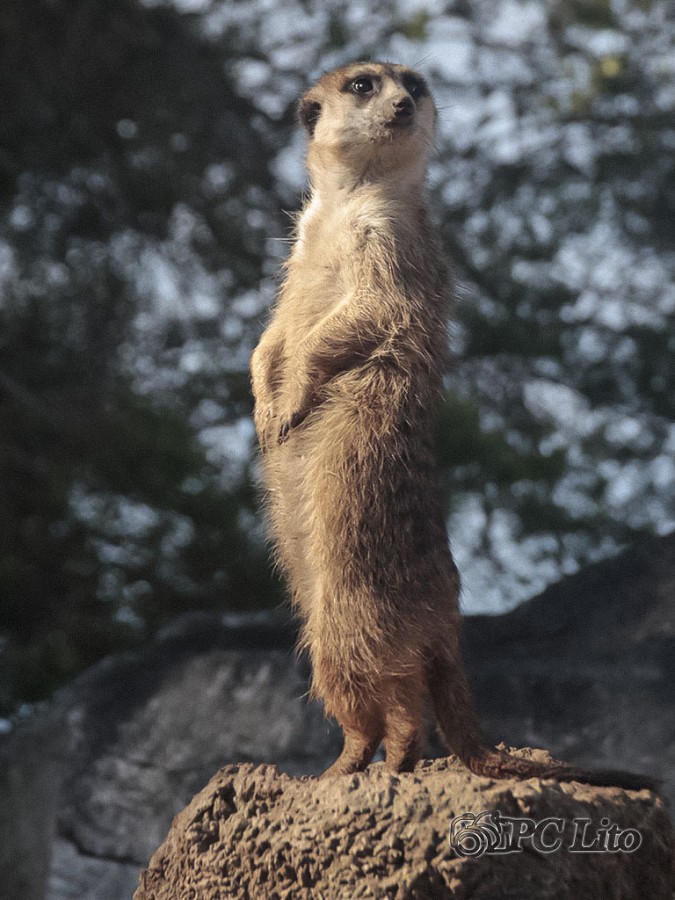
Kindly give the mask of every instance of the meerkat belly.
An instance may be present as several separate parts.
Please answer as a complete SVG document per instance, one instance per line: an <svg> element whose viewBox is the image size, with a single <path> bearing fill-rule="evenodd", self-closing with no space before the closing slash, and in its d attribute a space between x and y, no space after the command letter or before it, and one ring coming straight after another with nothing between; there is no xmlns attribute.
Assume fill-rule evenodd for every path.
<svg viewBox="0 0 675 900"><path fill-rule="evenodd" d="M410 377L389 363L370 363L336 377L327 390L325 399L308 420L293 449L297 481L302 484L303 510L298 513L306 518L309 556L317 559L317 567L336 584L349 583L350 590L357 584L386 592L390 601L422 576L439 544L448 545L438 498L430 423L427 412L417 401Z"/></svg>
<svg viewBox="0 0 675 900"><path fill-rule="evenodd" d="M296 478L303 486L304 505L298 508L298 517L306 531L304 559L314 574L305 613L307 641L355 685L368 684L373 671L401 676L419 667L419 656L427 645L429 622L436 619L439 634L447 620L455 596L450 578L451 559L437 489L430 425L426 411L410 400L414 385L394 366L380 363L367 365L340 375L332 383L325 399L296 437L293 453ZM418 601L423 614L414 612Z"/></svg>

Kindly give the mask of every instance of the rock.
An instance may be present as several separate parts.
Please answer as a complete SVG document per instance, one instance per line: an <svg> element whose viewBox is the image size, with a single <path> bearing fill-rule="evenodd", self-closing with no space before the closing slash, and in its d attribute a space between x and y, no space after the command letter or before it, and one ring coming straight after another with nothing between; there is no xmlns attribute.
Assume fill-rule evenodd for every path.
<svg viewBox="0 0 675 900"><path fill-rule="evenodd" d="M64 723L54 716L48 715L25 724L19 733L0 734L0 897L4 900L43 900L50 868L51 855L60 791L65 731Z"/></svg>
<svg viewBox="0 0 675 900"><path fill-rule="evenodd" d="M503 616L468 617L464 623L464 657L484 729L492 741L545 747L555 755L584 766L631 769L664 779L664 794L675 802L675 743L671 726L675 696L675 533L663 538L640 540L622 554L586 568L547 589L544 593Z"/></svg>
<svg viewBox="0 0 675 900"><path fill-rule="evenodd" d="M278 614L233 617L190 615L163 632L149 649L104 660L59 694L55 704L68 722L68 767L64 773L47 897L51 900L127 900L137 885L139 872L165 835L173 817L224 763L233 761L276 762L290 772L320 771L339 750L339 734L326 723L320 704L307 700L307 667L292 654L294 637L286 616Z"/></svg>
<svg viewBox="0 0 675 900"><path fill-rule="evenodd" d="M492 900L496 897L635 900L636 896L670 900L674 884L672 866L673 832L662 800L647 791L634 792L538 780L498 781L472 776L454 759L421 763L411 775L391 775L378 763L362 774L325 780L291 778L270 766L235 765L223 768L175 819L168 836L143 874L133 900L173 900L179 896L204 899L257 897L335 900L382 897ZM503 843L514 825L503 817L531 820L522 826L521 852L497 853L493 842L489 851L462 858L449 842L452 819L463 816L452 832L466 852L484 849L495 826L466 819L497 810L502 815ZM602 828L616 826L612 840L624 849L601 852L576 852L606 838ZM548 754L524 750L519 753L544 759ZM542 821L551 817L557 820L544 828Z"/></svg>

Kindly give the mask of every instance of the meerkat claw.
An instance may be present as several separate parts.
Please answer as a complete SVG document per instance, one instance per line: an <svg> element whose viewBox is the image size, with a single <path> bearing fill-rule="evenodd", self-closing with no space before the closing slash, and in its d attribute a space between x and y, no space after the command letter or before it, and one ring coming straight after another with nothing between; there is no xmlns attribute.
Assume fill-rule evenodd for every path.
<svg viewBox="0 0 675 900"><path fill-rule="evenodd" d="M292 414L290 418L282 423L279 430L278 443L281 444L287 440L290 432L304 421L308 413L305 411L299 411Z"/></svg>

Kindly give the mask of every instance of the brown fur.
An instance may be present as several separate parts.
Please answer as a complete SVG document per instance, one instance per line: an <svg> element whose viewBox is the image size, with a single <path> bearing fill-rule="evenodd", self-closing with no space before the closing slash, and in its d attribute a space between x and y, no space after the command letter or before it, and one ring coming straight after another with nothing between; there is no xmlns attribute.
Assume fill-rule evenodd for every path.
<svg viewBox="0 0 675 900"><path fill-rule="evenodd" d="M256 426L263 453L263 470L273 538L303 626L302 641L313 664L313 690L344 729L344 752L326 774L348 773L365 768L383 740L387 765L395 771L411 770L420 756L425 701L429 693L448 748L478 774L555 777L617 782L618 773L583 773L560 764L548 767L487 748L481 735L459 653L458 575L449 549L437 484L433 447L434 414L446 362L447 323L451 308L451 283L438 237L428 220L423 185L437 117L434 104L420 76L403 67L364 62L326 74L302 99L299 113L309 135L310 196L298 220L296 237L275 312L251 360ZM355 91L355 81L370 79L368 97Z"/></svg>

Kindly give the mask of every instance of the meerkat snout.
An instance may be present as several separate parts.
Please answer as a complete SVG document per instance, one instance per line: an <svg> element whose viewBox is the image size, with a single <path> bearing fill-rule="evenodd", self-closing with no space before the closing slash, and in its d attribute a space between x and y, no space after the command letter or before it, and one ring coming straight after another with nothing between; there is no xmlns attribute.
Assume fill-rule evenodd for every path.
<svg viewBox="0 0 675 900"><path fill-rule="evenodd" d="M411 116L414 112L414 105L412 100L409 95L406 94L392 102L395 110L395 114L399 116Z"/></svg>
<svg viewBox="0 0 675 900"><path fill-rule="evenodd" d="M392 101L393 111L393 118L386 123L390 126L406 126L412 124L415 113L415 108L414 103L407 93Z"/></svg>

